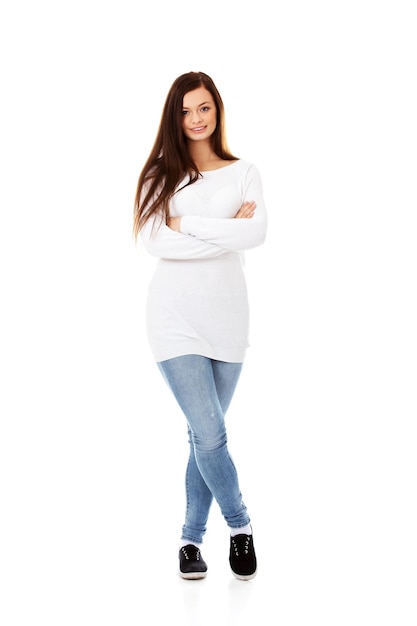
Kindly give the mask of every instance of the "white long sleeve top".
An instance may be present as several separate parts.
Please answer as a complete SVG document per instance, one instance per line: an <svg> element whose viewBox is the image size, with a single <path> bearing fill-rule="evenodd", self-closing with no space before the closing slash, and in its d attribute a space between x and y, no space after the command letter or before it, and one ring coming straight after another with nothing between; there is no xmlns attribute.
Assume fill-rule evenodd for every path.
<svg viewBox="0 0 417 626"><path fill-rule="evenodd" d="M140 233L146 251L159 259L149 285L146 314L149 345L157 362L188 354L196 354L227 362L243 362L249 342L249 309L247 287L244 272L244 251L260 246L266 238L267 218L260 175L257 168L249 162L239 160L219 169L202 172L202 178L176 193L170 204L170 217L181 217L181 232L172 230L157 218L155 223L150 219ZM233 218L244 201L255 201L257 206L253 218Z"/></svg>

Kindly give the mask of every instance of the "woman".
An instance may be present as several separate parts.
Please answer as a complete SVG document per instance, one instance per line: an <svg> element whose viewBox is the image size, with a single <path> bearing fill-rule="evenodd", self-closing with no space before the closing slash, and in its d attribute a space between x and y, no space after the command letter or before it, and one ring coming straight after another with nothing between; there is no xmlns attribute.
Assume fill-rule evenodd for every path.
<svg viewBox="0 0 417 626"><path fill-rule="evenodd" d="M157 364L186 418L190 449L186 475L186 513L179 546L179 574L186 579L205 578L208 568L200 552L212 501L216 500L230 531L229 563L236 578L247 581L256 575L257 563L249 514L243 501L235 466L229 453L224 419L238 381L248 344L249 316L247 292L243 268L243 251L261 245L265 240L267 224L260 177L255 166L234 156L227 147L224 128L224 109L221 97L211 78L202 72L190 72L177 77L168 92L154 146L139 176L134 209L134 235L140 235L146 250L159 259L149 287L147 306L147 327L150 346Z"/></svg>

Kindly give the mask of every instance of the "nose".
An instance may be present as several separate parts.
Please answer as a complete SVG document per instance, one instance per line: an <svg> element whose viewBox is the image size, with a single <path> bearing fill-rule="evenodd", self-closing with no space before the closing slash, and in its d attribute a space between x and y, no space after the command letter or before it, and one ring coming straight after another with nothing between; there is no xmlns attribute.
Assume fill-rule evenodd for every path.
<svg viewBox="0 0 417 626"><path fill-rule="evenodd" d="M192 123L195 124L201 121L201 115L199 110L192 112Z"/></svg>

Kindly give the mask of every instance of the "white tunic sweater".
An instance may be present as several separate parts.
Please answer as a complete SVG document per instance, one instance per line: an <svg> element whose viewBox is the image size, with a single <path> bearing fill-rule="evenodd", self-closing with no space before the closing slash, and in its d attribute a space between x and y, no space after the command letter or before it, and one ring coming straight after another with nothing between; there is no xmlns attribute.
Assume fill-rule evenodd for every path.
<svg viewBox="0 0 417 626"><path fill-rule="evenodd" d="M152 255L159 257L149 288L147 304L147 329L150 346L156 362L188 354L196 354L227 362L243 362L249 342L249 309L246 283L244 273L244 251L261 245L265 241L267 221L259 172L253 164L240 160L217 170L203 172L200 180L175 194L170 206L170 216L181 216L181 233L172 230L158 219L154 227L150 219L140 233L145 249ZM253 218L233 218L244 201L255 201L257 206Z"/></svg>

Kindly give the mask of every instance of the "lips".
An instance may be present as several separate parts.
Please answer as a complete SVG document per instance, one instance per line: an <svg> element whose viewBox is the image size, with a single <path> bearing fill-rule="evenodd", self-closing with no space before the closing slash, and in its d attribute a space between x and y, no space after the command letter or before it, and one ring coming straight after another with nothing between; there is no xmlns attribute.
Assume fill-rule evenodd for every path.
<svg viewBox="0 0 417 626"><path fill-rule="evenodd" d="M199 132L204 131L206 127L204 126L200 126L202 127L191 128L192 132Z"/></svg>

